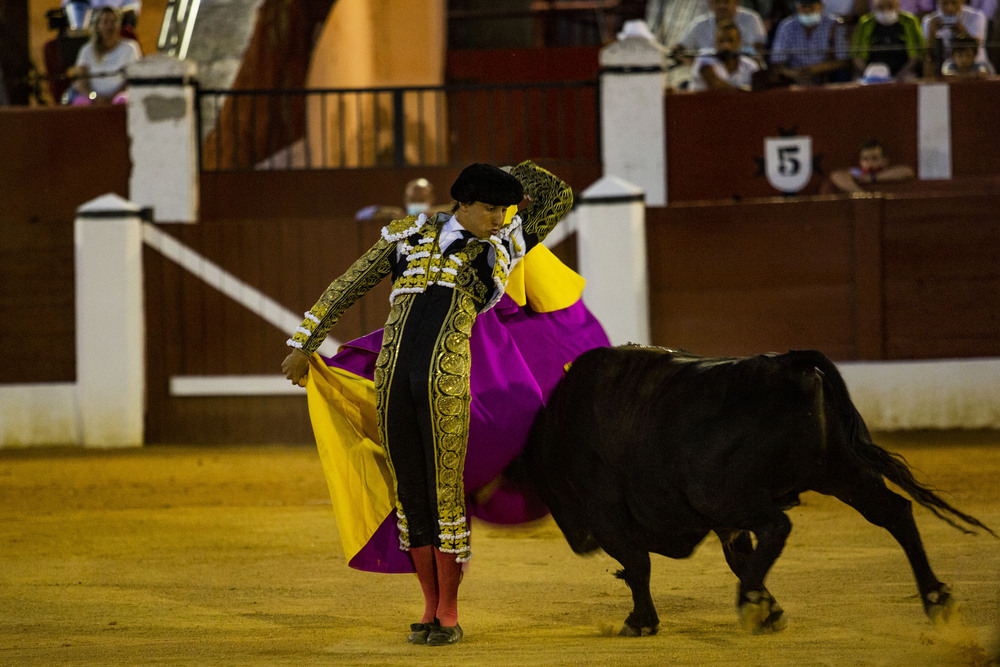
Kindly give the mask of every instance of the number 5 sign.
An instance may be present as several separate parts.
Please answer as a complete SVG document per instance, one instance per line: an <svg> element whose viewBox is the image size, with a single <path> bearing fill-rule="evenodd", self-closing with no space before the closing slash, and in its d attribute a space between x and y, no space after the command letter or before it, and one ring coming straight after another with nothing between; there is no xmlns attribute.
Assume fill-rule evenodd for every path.
<svg viewBox="0 0 1000 667"><path fill-rule="evenodd" d="M805 136L765 138L765 174L768 181L773 187L784 193L795 193L806 187L812 176L812 148L811 137Z"/></svg>

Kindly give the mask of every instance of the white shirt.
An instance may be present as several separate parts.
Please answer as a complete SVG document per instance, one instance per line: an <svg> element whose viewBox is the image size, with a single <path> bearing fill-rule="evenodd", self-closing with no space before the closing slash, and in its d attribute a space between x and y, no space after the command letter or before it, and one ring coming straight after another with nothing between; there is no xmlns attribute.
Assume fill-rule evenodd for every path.
<svg viewBox="0 0 1000 667"><path fill-rule="evenodd" d="M123 37L120 42L109 52L99 59L96 55L93 44L89 42L83 46L79 53L76 63L77 67L85 66L91 76L89 83L91 90L101 97L109 97L116 93L125 83L123 70L125 66L140 59L142 54L136 41ZM94 77L95 74L111 74L111 76Z"/></svg>
<svg viewBox="0 0 1000 667"><path fill-rule="evenodd" d="M992 67L986 53L985 46L985 41L987 26L987 18L981 11L964 5L957 14L959 22L964 26L969 35L979 40L979 48L974 62L987 64L992 74ZM935 35L943 41L946 58L951 56L951 47L952 29L948 26L942 26L937 31ZM925 15L920 23L924 36L928 37L930 21L936 17L943 17L942 13L938 10ZM928 44L928 48L933 48L934 44Z"/></svg>
<svg viewBox="0 0 1000 667"><path fill-rule="evenodd" d="M739 31L744 47L756 49L756 45L766 43L767 39L766 31L761 17L755 11L738 6L733 20ZM690 50L698 51L715 48L715 16L711 12L697 17L689 30L680 43L684 47Z"/></svg>
<svg viewBox="0 0 1000 667"><path fill-rule="evenodd" d="M708 89L700 70L706 65L712 67L717 77L735 87L745 90L750 90L752 74L760 69L757 62L746 56L740 56L737 70L730 74L724 64L713 54L705 54L697 57L692 67L691 85L690 89L694 91L702 91Z"/></svg>

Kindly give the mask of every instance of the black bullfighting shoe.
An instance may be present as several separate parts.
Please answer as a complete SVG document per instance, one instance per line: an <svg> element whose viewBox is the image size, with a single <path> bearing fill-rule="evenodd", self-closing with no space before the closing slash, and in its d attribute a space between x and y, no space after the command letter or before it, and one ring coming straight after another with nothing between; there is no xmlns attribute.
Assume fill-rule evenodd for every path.
<svg viewBox="0 0 1000 667"><path fill-rule="evenodd" d="M463 638L463 632L459 624L453 626L439 626L431 631L425 643L430 646L439 646L457 643Z"/></svg>
<svg viewBox="0 0 1000 667"><path fill-rule="evenodd" d="M427 644L429 636L432 632L440 627L436 618L433 622L427 623L414 623L410 625L411 632L408 637L407 641L412 644L418 644L420 645Z"/></svg>

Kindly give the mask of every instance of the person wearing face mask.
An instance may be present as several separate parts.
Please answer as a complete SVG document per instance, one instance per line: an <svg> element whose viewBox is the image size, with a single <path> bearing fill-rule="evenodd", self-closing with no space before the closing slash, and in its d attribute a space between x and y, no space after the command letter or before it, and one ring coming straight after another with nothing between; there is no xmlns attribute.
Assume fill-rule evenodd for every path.
<svg viewBox="0 0 1000 667"><path fill-rule="evenodd" d="M752 75L761 69L756 61L740 52L742 44L739 31L735 23L727 20L716 25L715 53L699 55L692 67L691 91L710 90L750 90Z"/></svg>
<svg viewBox="0 0 1000 667"><path fill-rule="evenodd" d="M985 64L991 75L995 73L986 53L985 45L988 22L986 15L982 11L963 4L963 0L938 0L938 10L923 17L922 27L928 46L924 70L925 76L935 76L939 74L944 60L951 58L951 39L972 37L978 41L979 47L975 62Z"/></svg>
<svg viewBox="0 0 1000 667"><path fill-rule="evenodd" d="M796 0L796 13L781 22L776 31L771 53L771 66L799 85L816 85L832 81L846 80L843 74L849 72L851 67L844 25L838 18L823 14L821 1L816 0Z"/></svg>
<svg viewBox="0 0 1000 667"><path fill-rule="evenodd" d="M924 40L918 19L910 13L900 11L899 0L874 0L872 12L863 16L860 20L852 42L852 55L856 69L861 73L871 63L884 63L888 68L895 81L910 80L918 76L923 58Z"/></svg>
<svg viewBox="0 0 1000 667"><path fill-rule="evenodd" d="M389 221L402 218L411 215L417 215L424 213L430 216L440 212L447 212L451 207L447 205L434 205L435 195L433 184L425 178L419 178L409 181L406 185L404 191L404 207L377 205L371 205L359 210L355 215L355 220L378 220Z"/></svg>

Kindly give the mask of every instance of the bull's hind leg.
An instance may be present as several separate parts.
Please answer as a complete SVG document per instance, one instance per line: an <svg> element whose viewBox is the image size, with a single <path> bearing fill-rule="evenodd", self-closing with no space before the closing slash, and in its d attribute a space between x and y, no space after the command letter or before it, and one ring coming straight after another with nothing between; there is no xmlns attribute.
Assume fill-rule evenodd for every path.
<svg viewBox="0 0 1000 667"><path fill-rule="evenodd" d="M764 579L783 549L787 537L791 530L791 523L782 511L775 510L761 516L747 525L747 529L757 537L757 546L753 547L749 535L743 532L726 552L727 561L740 579L737 604L740 621L743 627L755 634L779 631L786 626L782 609L764 585Z"/></svg>
<svg viewBox="0 0 1000 667"><path fill-rule="evenodd" d="M887 529L903 548L913 571L926 614L933 622L947 622L954 611L955 601L951 595L949 587L938 580L930 567L912 512L911 502L887 488L882 479L864 475L857 484L848 489L836 491L833 495L860 512L864 518L873 524Z"/></svg>
<svg viewBox="0 0 1000 667"><path fill-rule="evenodd" d="M754 550L751 534L746 531L730 531L716 530L722 544L724 556L731 569L741 582L737 587L737 607L742 622L747 617L755 619L748 628L759 633L781 631L788 623L783 615L783 610L769 590L764 586L757 592L744 593L742 582L750 576L748 569Z"/></svg>

